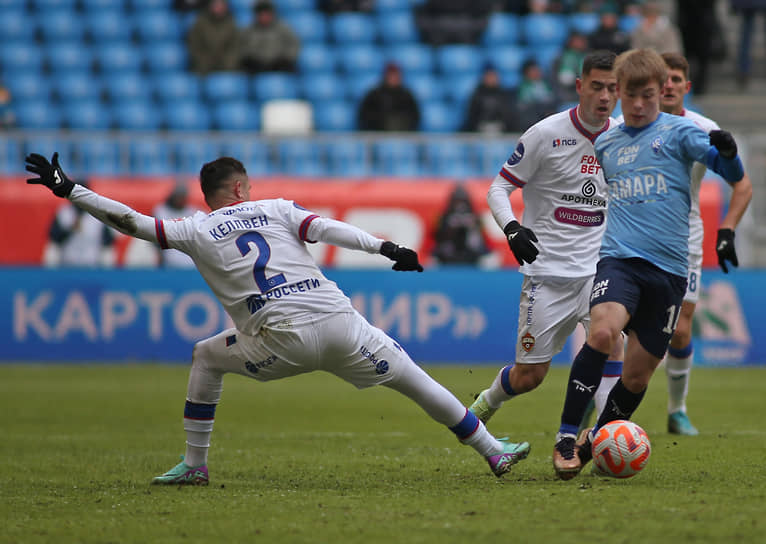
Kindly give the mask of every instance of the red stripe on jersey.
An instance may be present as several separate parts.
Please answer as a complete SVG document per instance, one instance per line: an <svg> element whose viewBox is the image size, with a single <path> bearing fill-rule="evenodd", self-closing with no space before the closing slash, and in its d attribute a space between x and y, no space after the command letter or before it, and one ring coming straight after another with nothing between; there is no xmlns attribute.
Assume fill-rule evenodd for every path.
<svg viewBox="0 0 766 544"><path fill-rule="evenodd" d="M164 225L162 219L155 219L155 226L158 243L162 249L169 249L169 245L168 245L164 229Z"/></svg>
<svg viewBox="0 0 766 544"><path fill-rule="evenodd" d="M526 183L507 171L503 167L498 174L512 184L522 189L526 184Z"/></svg>
<svg viewBox="0 0 766 544"><path fill-rule="evenodd" d="M597 137L608 129L610 125L610 121L608 120L604 127L596 133L592 133L585 128L580 121L576 113L577 107L572 107L569 111L570 118L572 122L576 129L593 143Z"/></svg>
<svg viewBox="0 0 766 544"><path fill-rule="evenodd" d="M308 228L311 222L320 216L313 214L304 219L300 226L299 231L299 238L303 241L310 243L316 243L316 241L308 240L306 237Z"/></svg>

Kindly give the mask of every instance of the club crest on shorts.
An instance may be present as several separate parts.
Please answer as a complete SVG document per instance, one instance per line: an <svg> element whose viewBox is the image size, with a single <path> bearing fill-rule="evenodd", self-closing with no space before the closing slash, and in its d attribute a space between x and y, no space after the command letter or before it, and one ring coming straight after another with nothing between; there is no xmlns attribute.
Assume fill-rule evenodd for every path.
<svg viewBox="0 0 766 544"><path fill-rule="evenodd" d="M535 344L535 337L528 332L521 337L520 343L523 349L527 352L531 351Z"/></svg>

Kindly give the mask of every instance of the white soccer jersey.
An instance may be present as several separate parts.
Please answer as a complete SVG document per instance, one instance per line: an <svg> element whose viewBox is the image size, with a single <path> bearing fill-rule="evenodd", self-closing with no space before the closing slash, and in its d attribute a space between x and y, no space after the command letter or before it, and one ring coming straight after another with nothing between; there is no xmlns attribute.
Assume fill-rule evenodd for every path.
<svg viewBox="0 0 766 544"><path fill-rule="evenodd" d="M241 332L253 336L265 325L283 322L299 314L312 313L351 313L355 311L350 301L335 284L324 276L305 247L305 242L322 241L346 248L378 253L383 241L351 225L315 215L292 202L281 199L242 202L208 213L198 212L193 216L177 220L160 220L141 214L121 203L108 199L81 187L75 187L69 197L75 203L126 234L159 243L160 247L178 249L192 257L200 273Z"/></svg>
<svg viewBox="0 0 766 544"><path fill-rule="evenodd" d="M595 156L593 142L598 135L615 124L610 118L604 129L595 133L588 131L579 120L575 107L567 111L549 116L531 127L520 137L517 147L494 180L488 192L488 203L496 221L501 228L514 218L508 197L515 188L523 188L524 211L522 224L532 230L538 238L539 254L534 262L519 267L524 275L577 278L595 274L601 238L605 227L607 199L607 189L603 174Z"/></svg>
<svg viewBox="0 0 766 544"><path fill-rule="evenodd" d="M191 216L200 210L192 206L186 206L180 210L169 206L164 202L154 207L153 214L156 219L164 219L162 220L181 218ZM194 263L190 257L177 250L172 249L168 249L162 252L161 261L164 266L179 268L194 268Z"/></svg>

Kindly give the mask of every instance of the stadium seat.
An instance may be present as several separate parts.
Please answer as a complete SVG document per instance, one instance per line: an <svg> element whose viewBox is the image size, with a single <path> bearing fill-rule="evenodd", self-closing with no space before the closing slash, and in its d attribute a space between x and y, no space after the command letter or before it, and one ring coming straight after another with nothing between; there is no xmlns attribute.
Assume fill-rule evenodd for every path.
<svg viewBox="0 0 766 544"><path fill-rule="evenodd" d="M198 174L202 165L215 159L220 156L218 142L211 142L207 136L202 137L184 138L173 142L171 146L174 159L173 164L175 173L182 174Z"/></svg>
<svg viewBox="0 0 766 544"><path fill-rule="evenodd" d="M376 26L371 15L360 13L345 12L334 15L329 18L330 35L333 42L339 45L346 45L368 43L374 43L376 39Z"/></svg>
<svg viewBox="0 0 766 544"><path fill-rule="evenodd" d="M392 45L385 49L385 57L387 61L397 63L405 76L413 73L422 72L431 73L435 67L434 53L430 47L419 43L409 43L411 44Z"/></svg>
<svg viewBox="0 0 766 544"><path fill-rule="evenodd" d="M302 95L312 102L323 100L338 100L346 98L346 90L340 77L331 72L310 72L303 74L300 80L301 84Z"/></svg>
<svg viewBox="0 0 766 544"><path fill-rule="evenodd" d="M147 43L142 46L142 54L146 68L151 72L166 74L170 72L185 71L188 65L188 56L186 48L181 41L165 40L159 40Z"/></svg>
<svg viewBox="0 0 766 544"><path fill-rule="evenodd" d="M41 71L43 65L42 61L43 57L41 48L33 42L19 42L9 41L2 44L0 48L0 65L3 69L5 73Z"/></svg>
<svg viewBox="0 0 766 544"><path fill-rule="evenodd" d="M66 102L74 100L84 100L99 101L101 97L102 86L100 81L96 78L87 70L69 70L61 72L50 78L50 82L51 88L60 102Z"/></svg>
<svg viewBox="0 0 766 544"><path fill-rule="evenodd" d="M200 79L194 74L183 72L172 72L165 74L157 73L147 76L148 83L152 90L155 97L161 101L168 101L188 99L192 99L196 100L201 98L201 86Z"/></svg>
<svg viewBox="0 0 766 544"><path fill-rule="evenodd" d="M373 141L373 156L374 174L382 175L401 176L416 176L420 174L421 170L418 162L417 147L411 140L400 138L388 138L384 139Z"/></svg>
<svg viewBox="0 0 766 544"><path fill-rule="evenodd" d="M307 11L316 9L317 0L277 0L275 3L280 13L291 11Z"/></svg>
<svg viewBox="0 0 766 544"><path fill-rule="evenodd" d="M400 11L405 10L411 9L415 3L410 0L375 0L374 9L378 12Z"/></svg>
<svg viewBox="0 0 766 544"><path fill-rule="evenodd" d="M274 170L273 166L268 157L269 147L263 140L251 141L245 140L241 138L225 138L220 143L219 155L224 156L236 157L242 162L250 176L263 175L271 174Z"/></svg>
<svg viewBox="0 0 766 544"><path fill-rule="evenodd" d="M162 123L161 111L151 102L147 100L133 100L118 102L110 105L115 128L125 130L156 130L160 128Z"/></svg>
<svg viewBox="0 0 766 544"><path fill-rule="evenodd" d="M217 130L228 131L256 131L260 130L260 110L254 102L247 100L230 100L215 104L212 106L212 128Z"/></svg>
<svg viewBox="0 0 766 544"><path fill-rule="evenodd" d="M139 11L161 9L168 9L172 3L167 0L127 0L128 6L135 11Z"/></svg>
<svg viewBox="0 0 766 544"><path fill-rule="evenodd" d="M106 130L111 128L112 124L112 119L110 109L103 104L99 100L87 99L70 100L61 105L64 126L71 129L86 130Z"/></svg>
<svg viewBox="0 0 766 544"><path fill-rule="evenodd" d="M76 6L76 0L31 0L30 4L31 11L47 11L57 9L67 9L70 11L74 11Z"/></svg>
<svg viewBox="0 0 766 544"><path fill-rule="evenodd" d="M429 171L436 175L457 178L464 178L476 174L475 170L471 164L468 144L465 143L451 139L432 139L425 144L425 164Z"/></svg>
<svg viewBox="0 0 766 544"><path fill-rule="evenodd" d="M252 93L258 101L263 101L277 99L296 99L300 97L299 84L296 76L292 74L280 73L262 73L255 76L252 81Z"/></svg>
<svg viewBox="0 0 766 544"><path fill-rule="evenodd" d="M350 177L362 177L370 175L371 171L370 164L371 158L368 154L366 142L353 138L341 138L328 141L325 150L328 166L328 174L335 176Z"/></svg>
<svg viewBox="0 0 766 544"><path fill-rule="evenodd" d="M245 28L250 26L254 19L254 14L252 6L244 7L234 6L230 8L235 20L236 24L241 28Z"/></svg>
<svg viewBox="0 0 766 544"><path fill-rule="evenodd" d="M106 96L113 103L122 101L139 100L144 100L148 101L152 99L151 87L147 83L145 76L139 72L135 71L124 71L105 74L101 79Z"/></svg>
<svg viewBox="0 0 766 544"><path fill-rule="evenodd" d="M321 161L320 148L313 140L299 139L285 139L276 143L278 156L277 171L286 175L309 176L319 176L325 173Z"/></svg>
<svg viewBox="0 0 766 544"><path fill-rule="evenodd" d="M313 46L315 44L321 44L325 42L328 34L326 18L319 11L305 10L300 11L285 12L280 18L292 29L301 40L302 48Z"/></svg>
<svg viewBox="0 0 766 544"><path fill-rule="evenodd" d="M518 45L509 44L495 47L487 49L487 59L497 70L499 74L511 73L520 74L523 65L528 55L528 50Z"/></svg>
<svg viewBox="0 0 766 544"><path fill-rule="evenodd" d="M382 74L378 71L373 71L369 72L363 72L351 74L347 74L344 78L347 91L350 98L355 101L361 100L369 90L378 85L382 79Z"/></svg>
<svg viewBox="0 0 766 544"><path fill-rule="evenodd" d="M154 42L164 40L168 41L173 40L183 44L185 30L181 20L176 14L165 9L149 9L137 11L132 14L131 26L133 27L135 35L140 42L150 44Z"/></svg>
<svg viewBox="0 0 766 544"><path fill-rule="evenodd" d="M561 48L558 46L553 45L549 46L543 46L529 49L531 57L535 59L546 76L549 75L551 71L554 61L561 55Z"/></svg>
<svg viewBox="0 0 766 544"><path fill-rule="evenodd" d="M113 42L106 42L101 44L95 48L96 63L100 72L105 73L116 71L123 71L127 70L138 71L142 69L142 56L139 48L127 41L115 41Z"/></svg>
<svg viewBox="0 0 766 544"><path fill-rule="evenodd" d="M86 13L92 11L96 11L106 9L115 9L120 10L125 8L126 0L79 0L82 11Z"/></svg>
<svg viewBox="0 0 766 544"><path fill-rule="evenodd" d="M564 16L556 14L542 13L533 13L523 17L522 22L522 32L525 43L529 46L562 46L566 40L569 32L567 22Z"/></svg>
<svg viewBox="0 0 766 544"><path fill-rule="evenodd" d="M359 44L352 47L346 46L338 46L336 53L336 57L342 70L346 73L353 73L366 71L370 72L375 71L382 74L384 63L384 55L381 49L374 45Z"/></svg>
<svg viewBox="0 0 766 544"><path fill-rule="evenodd" d="M442 84L441 79L428 72L420 72L422 73L405 74L403 81L404 86L410 89L419 104L422 104L431 101L444 99L445 94L445 90Z"/></svg>
<svg viewBox="0 0 766 544"><path fill-rule="evenodd" d="M24 171L21 148L17 140L8 138L0 138L0 174L5 175L11 175L18 174Z"/></svg>
<svg viewBox="0 0 766 544"><path fill-rule="evenodd" d="M576 31L586 35L590 34L596 30L600 23L599 15L594 12L578 12L569 15L568 20L570 30Z"/></svg>
<svg viewBox="0 0 766 544"><path fill-rule="evenodd" d="M33 138L27 138L23 141L22 146L25 155L33 152L38 153L46 157L51 157L55 152L59 152L59 159L61 163L65 165L73 163L72 158L73 145L69 139L58 134L46 135L37 135ZM72 176L76 181L77 177L74 171L67 169Z"/></svg>
<svg viewBox="0 0 766 544"><path fill-rule="evenodd" d="M487 48L489 53L494 47L520 43L521 39L521 35L520 16L508 13L496 12L491 14L488 20L487 26L482 36L481 43Z"/></svg>
<svg viewBox="0 0 766 544"><path fill-rule="evenodd" d="M261 112L261 129L263 133L280 135L289 134L309 134L313 129L313 109L311 104L303 100L289 99L274 99L263 102Z"/></svg>
<svg viewBox="0 0 766 544"><path fill-rule="evenodd" d="M641 22L641 15L624 15L619 18L618 26L621 31L628 33L632 33Z"/></svg>
<svg viewBox="0 0 766 544"><path fill-rule="evenodd" d="M76 14L70 8L58 8L54 9L46 9L43 17L34 17L37 34L43 42L55 42L64 40L69 41L82 41L84 38L84 28Z"/></svg>
<svg viewBox="0 0 766 544"><path fill-rule="evenodd" d="M484 139L477 143L474 151L478 161L478 168L481 176L489 177L493 177L499 172L503 165L513 152L516 146L516 142L512 140L494 140Z"/></svg>
<svg viewBox="0 0 766 544"><path fill-rule="evenodd" d="M483 49L477 46L462 44L455 44L441 46L436 49L436 63L439 70L442 74L469 73L478 74L485 60L485 54Z"/></svg>
<svg viewBox="0 0 766 544"><path fill-rule="evenodd" d="M406 9L407 10L387 11L378 11L376 18L377 31L382 42L386 44L395 44L414 43L418 42L420 38L412 10Z"/></svg>
<svg viewBox="0 0 766 544"><path fill-rule="evenodd" d="M205 131L211 128L212 122L210 110L211 106L209 106L203 102L192 100L178 100L165 103L162 107L164 111L164 127L169 130L184 131Z"/></svg>
<svg viewBox="0 0 766 544"><path fill-rule="evenodd" d="M457 73L443 77L442 82L447 97L452 103L459 115L461 122L468 102L472 94L480 80L480 74L469 73L463 74Z"/></svg>
<svg viewBox="0 0 766 544"><path fill-rule="evenodd" d="M2 15L0 18L0 35L3 36L4 47L6 43L15 43L35 40L30 30L33 26L33 20L20 6L15 7L4 7Z"/></svg>
<svg viewBox="0 0 766 544"><path fill-rule="evenodd" d="M95 44L102 44L117 41L129 41L132 37L132 26L125 13L119 9L111 8L109 9L99 9L86 12L83 17L87 37Z"/></svg>
<svg viewBox="0 0 766 544"><path fill-rule="evenodd" d="M47 44L44 48L44 54L47 66L50 71L56 73L61 73L74 70L83 71L89 71L93 66L93 56L90 48L82 42L72 41L59 41Z"/></svg>
<svg viewBox="0 0 766 544"><path fill-rule="evenodd" d="M173 170L169 145L160 139L152 137L147 137L143 138L135 138L131 139L128 145L130 160L130 166L132 174L143 175L165 175L173 173Z"/></svg>
<svg viewBox="0 0 766 544"><path fill-rule="evenodd" d="M463 111L458 111L454 108L441 101L431 101L420 105L421 118L420 129L425 132L454 132L458 129L463 119L464 115Z"/></svg>
<svg viewBox="0 0 766 544"><path fill-rule="evenodd" d="M35 129L57 129L61 127L61 118L59 108L53 105L49 100L43 99L32 99L28 100L19 100L15 101L14 108L17 123L20 128Z"/></svg>
<svg viewBox="0 0 766 544"><path fill-rule="evenodd" d="M120 153L118 144L115 140L88 136L90 137L78 138L73 142L73 151L83 175L114 175L127 173L129 169L128 165L121 165L120 160Z"/></svg>
<svg viewBox="0 0 766 544"><path fill-rule="evenodd" d="M229 72L217 72L206 75L201 79L204 98L212 103L229 100L242 100L247 99L248 95L249 79L247 75L239 73Z"/></svg>
<svg viewBox="0 0 766 544"><path fill-rule="evenodd" d="M301 48L297 61L297 68L300 73L315 72L326 72L335 70L337 66L337 62L335 56L335 49L324 44L311 44Z"/></svg>
<svg viewBox="0 0 766 544"><path fill-rule="evenodd" d="M357 128L356 112L353 106L349 101L343 100L323 100L314 103L314 114L316 129L319 131L326 131L330 132L341 131L353 131Z"/></svg>
<svg viewBox="0 0 766 544"><path fill-rule="evenodd" d="M14 100L41 99L49 99L50 95L50 82L49 78L35 71L19 71L1 79L10 92Z"/></svg>

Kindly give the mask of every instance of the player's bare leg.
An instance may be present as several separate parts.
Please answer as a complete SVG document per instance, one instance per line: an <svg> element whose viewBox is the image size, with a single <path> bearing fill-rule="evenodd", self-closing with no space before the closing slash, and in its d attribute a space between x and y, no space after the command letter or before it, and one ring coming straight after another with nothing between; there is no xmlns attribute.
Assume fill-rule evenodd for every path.
<svg viewBox="0 0 766 544"><path fill-rule="evenodd" d="M550 361L542 363L528 364L514 364L503 367L498 373L490 387L479 394L469 410L486 424L503 403L516 396L533 390L543 381L550 367Z"/></svg>

